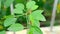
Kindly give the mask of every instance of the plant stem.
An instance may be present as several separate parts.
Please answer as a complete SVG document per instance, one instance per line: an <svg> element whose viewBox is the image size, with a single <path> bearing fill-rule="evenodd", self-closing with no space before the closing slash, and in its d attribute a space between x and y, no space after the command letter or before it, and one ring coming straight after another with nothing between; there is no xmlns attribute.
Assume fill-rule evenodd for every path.
<svg viewBox="0 0 60 34"><path fill-rule="evenodd" d="M26 14L27 25L27 29L28 28L30 24L29 15L30 15L32 11L29 9Z"/></svg>
<svg viewBox="0 0 60 34"><path fill-rule="evenodd" d="M29 23L28 18L28 10L25 14L26 18L27 26L28 29L28 21Z"/></svg>
<svg viewBox="0 0 60 34"><path fill-rule="evenodd" d="M14 15L13 10L14 9L13 6L13 2L10 6L11 15ZM16 33L14 32L13 32L14 34Z"/></svg>

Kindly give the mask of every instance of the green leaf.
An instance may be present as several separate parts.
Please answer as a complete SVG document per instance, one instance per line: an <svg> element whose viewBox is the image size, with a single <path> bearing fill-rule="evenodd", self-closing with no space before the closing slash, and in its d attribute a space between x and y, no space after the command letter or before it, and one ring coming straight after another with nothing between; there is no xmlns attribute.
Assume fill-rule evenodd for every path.
<svg viewBox="0 0 60 34"><path fill-rule="evenodd" d="M41 14L43 13L43 10L37 10L34 12L37 12Z"/></svg>
<svg viewBox="0 0 60 34"><path fill-rule="evenodd" d="M34 27L35 31L34 34L43 34L43 33L40 28L36 27Z"/></svg>
<svg viewBox="0 0 60 34"><path fill-rule="evenodd" d="M0 1L0 10L1 8L1 0Z"/></svg>
<svg viewBox="0 0 60 34"><path fill-rule="evenodd" d="M6 32L4 31L0 31L0 34L6 34Z"/></svg>
<svg viewBox="0 0 60 34"><path fill-rule="evenodd" d="M7 8L8 7L11 5L11 2L12 4L14 0L6 0L4 4Z"/></svg>
<svg viewBox="0 0 60 34"><path fill-rule="evenodd" d="M14 13L17 14L23 14L23 10L19 9L14 9Z"/></svg>
<svg viewBox="0 0 60 34"><path fill-rule="evenodd" d="M20 3L19 3L15 5L16 8L22 10L24 9L24 5Z"/></svg>
<svg viewBox="0 0 60 34"><path fill-rule="evenodd" d="M23 14L24 6L23 4L19 3L15 5L14 13L17 14Z"/></svg>
<svg viewBox="0 0 60 34"><path fill-rule="evenodd" d="M29 34L33 34L33 28L30 28L27 33Z"/></svg>
<svg viewBox="0 0 60 34"><path fill-rule="evenodd" d="M12 15L7 15L9 16L4 16L4 18L14 18L16 16Z"/></svg>
<svg viewBox="0 0 60 34"><path fill-rule="evenodd" d="M34 4L36 4L36 2L34 1L29 1L28 3L27 1L26 7L29 11L30 8L30 10L34 10L38 8L38 6Z"/></svg>
<svg viewBox="0 0 60 34"><path fill-rule="evenodd" d="M6 27L9 26L13 24L15 24L15 23L17 19L18 18L14 18L10 17L11 18L7 18L4 22L4 26Z"/></svg>
<svg viewBox="0 0 60 34"><path fill-rule="evenodd" d="M7 29L10 31L14 31L14 32L23 30L24 28L22 25L17 23L18 24L13 24Z"/></svg>
<svg viewBox="0 0 60 34"><path fill-rule="evenodd" d="M32 17L31 15L30 20L32 24L32 26L35 26L40 27L40 23L39 20L37 20L33 18Z"/></svg>
<svg viewBox="0 0 60 34"><path fill-rule="evenodd" d="M32 23L33 26L40 27L40 23L39 20L33 20Z"/></svg>
<svg viewBox="0 0 60 34"><path fill-rule="evenodd" d="M43 33L40 28L33 26L29 29L28 34L43 34Z"/></svg>
<svg viewBox="0 0 60 34"><path fill-rule="evenodd" d="M30 20L35 19L35 20L46 21L45 17L40 13L44 12L41 10L37 10L33 12L29 15Z"/></svg>

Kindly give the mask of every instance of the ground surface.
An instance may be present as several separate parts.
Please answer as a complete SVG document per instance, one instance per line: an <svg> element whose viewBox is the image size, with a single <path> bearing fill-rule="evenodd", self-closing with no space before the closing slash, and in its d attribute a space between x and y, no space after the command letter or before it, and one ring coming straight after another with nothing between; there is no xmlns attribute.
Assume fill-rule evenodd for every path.
<svg viewBox="0 0 60 34"><path fill-rule="evenodd" d="M42 30L44 34L60 34L60 26L54 26L53 31L54 32L50 32L50 27L42 27L41 30ZM27 30L25 30L21 31L15 32L15 34L26 34L27 32ZM13 32L7 32L7 34L13 34Z"/></svg>

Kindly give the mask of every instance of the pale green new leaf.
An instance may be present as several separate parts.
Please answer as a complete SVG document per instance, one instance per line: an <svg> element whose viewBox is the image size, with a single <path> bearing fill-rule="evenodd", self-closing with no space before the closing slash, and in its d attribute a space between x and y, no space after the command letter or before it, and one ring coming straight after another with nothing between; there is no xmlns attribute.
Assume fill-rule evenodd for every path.
<svg viewBox="0 0 60 34"><path fill-rule="evenodd" d="M27 1L26 7L29 11L30 8L30 10L34 10L38 8L37 4L36 6L35 3L36 5L35 1L29 1L28 3Z"/></svg>
<svg viewBox="0 0 60 34"><path fill-rule="evenodd" d="M36 5L35 5L31 8L31 10L35 10L39 7Z"/></svg>
<svg viewBox="0 0 60 34"><path fill-rule="evenodd" d="M17 19L18 18L8 17L10 18L6 18L5 22L4 20L4 25L5 27L9 26L13 24L15 24L15 23Z"/></svg>
<svg viewBox="0 0 60 34"><path fill-rule="evenodd" d="M15 5L15 8L18 9L23 10L24 9L24 5L20 3L19 3Z"/></svg>
<svg viewBox="0 0 60 34"><path fill-rule="evenodd" d="M24 6L23 4L19 3L15 5L15 8L13 12L16 14L23 14Z"/></svg>
<svg viewBox="0 0 60 34"><path fill-rule="evenodd" d="M23 30L24 28L22 25L17 23L18 24L13 24L7 29L10 31L14 31L14 32Z"/></svg>
<svg viewBox="0 0 60 34"><path fill-rule="evenodd" d="M4 3L5 6L8 7L12 4L14 0L6 0Z"/></svg>
<svg viewBox="0 0 60 34"><path fill-rule="evenodd" d="M23 14L23 10L19 9L14 9L14 13L17 14Z"/></svg>
<svg viewBox="0 0 60 34"><path fill-rule="evenodd" d="M41 10L42 11L37 10L33 12L29 15L30 20L35 19L35 20L46 21L45 17L40 13L44 12Z"/></svg>

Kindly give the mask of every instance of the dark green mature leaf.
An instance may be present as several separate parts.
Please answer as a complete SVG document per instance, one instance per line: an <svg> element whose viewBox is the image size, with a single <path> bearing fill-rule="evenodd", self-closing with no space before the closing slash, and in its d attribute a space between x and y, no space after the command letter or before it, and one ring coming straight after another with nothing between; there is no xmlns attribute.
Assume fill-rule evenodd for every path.
<svg viewBox="0 0 60 34"><path fill-rule="evenodd" d="M26 7L29 11L29 9L34 10L38 8L38 6L34 4L36 4L35 1L29 1L28 3L27 1Z"/></svg>
<svg viewBox="0 0 60 34"><path fill-rule="evenodd" d="M24 29L24 27L20 24L13 24L7 29L10 31L15 31L13 32L19 31Z"/></svg>
<svg viewBox="0 0 60 34"><path fill-rule="evenodd" d="M7 8L8 7L11 5L11 2L12 4L14 0L6 0L4 4Z"/></svg>
<svg viewBox="0 0 60 34"><path fill-rule="evenodd" d="M32 11L32 15L31 13L29 17L31 21L32 19L33 21L33 19L42 21L46 21L45 17L40 13L44 12L41 10L37 10L33 12Z"/></svg>
<svg viewBox="0 0 60 34"><path fill-rule="evenodd" d="M18 18L14 18L10 17L8 18L4 21L4 25L5 27L9 26L13 24L15 24L15 23L17 19Z"/></svg>
<svg viewBox="0 0 60 34"><path fill-rule="evenodd" d="M19 3L15 5L14 13L19 14L23 14L24 6L23 4Z"/></svg>
<svg viewBox="0 0 60 34"><path fill-rule="evenodd" d="M0 31L0 34L6 34L6 31Z"/></svg>
<svg viewBox="0 0 60 34"><path fill-rule="evenodd" d="M29 29L28 34L43 34L43 33L40 28L33 26Z"/></svg>
<svg viewBox="0 0 60 34"><path fill-rule="evenodd" d="M26 4L27 0L15 0L16 3L21 3Z"/></svg>

